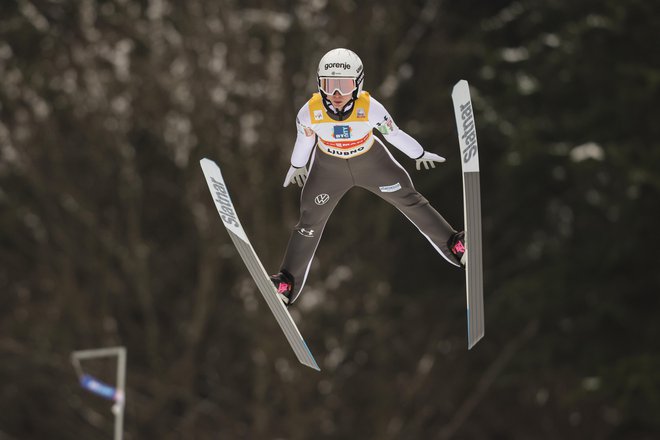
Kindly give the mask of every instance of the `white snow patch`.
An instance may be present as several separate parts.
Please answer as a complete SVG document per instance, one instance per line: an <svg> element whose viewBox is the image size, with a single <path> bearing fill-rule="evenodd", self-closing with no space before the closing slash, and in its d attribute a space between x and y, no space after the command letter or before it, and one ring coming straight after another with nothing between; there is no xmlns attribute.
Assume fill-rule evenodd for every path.
<svg viewBox="0 0 660 440"><path fill-rule="evenodd" d="M506 48L502 49L501 54L502 59L507 62L518 62L526 60L529 58L529 51L524 47L515 47L513 48Z"/></svg>
<svg viewBox="0 0 660 440"><path fill-rule="evenodd" d="M569 154L571 161L576 162L580 162L588 159L592 159L600 161L604 160L604 152L603 148L599 145L593 142L589 142L584 144L577 146L572 149Z"/></svg>

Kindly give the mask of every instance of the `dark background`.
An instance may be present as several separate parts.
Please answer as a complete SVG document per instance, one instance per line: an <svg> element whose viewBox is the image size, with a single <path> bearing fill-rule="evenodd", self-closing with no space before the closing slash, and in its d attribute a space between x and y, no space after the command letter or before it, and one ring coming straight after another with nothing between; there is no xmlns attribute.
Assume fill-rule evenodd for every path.
<svg viewBox="0 0 660 440"><path fill-rule="evenodd" d="M0 439L110 439L113 419L109 403L79 387L69 357L73 350L123 345L128 349L126 439L604 439L643 440L660 438L659 258L660 168L659 54L660 2L647 0L313 1L150 0L4 0L0 10ZM281 188L295 136L295 113L315 90L315 67L323 53L335 47L350 47L362 57L366 73L365 87L387 107L399 125L426 148L449 159L433 171L416 172L413 162L392 147L393 153L410 172L418 188L457 229L463 223L460 165L450 93L454 83L465 78L471 86L480 146L483 204L486 336L473 350L467 351L463 273L447 264L399 212L364 190L351 190L330 218L305 291L292 312L323 371L318 373L299 365L229 239L213 206L198 161L207 156L220 164L249 237L269 272L277 272L298 208L299 188ZM86 368L112 384L114 362L92 361Z"/></svg>

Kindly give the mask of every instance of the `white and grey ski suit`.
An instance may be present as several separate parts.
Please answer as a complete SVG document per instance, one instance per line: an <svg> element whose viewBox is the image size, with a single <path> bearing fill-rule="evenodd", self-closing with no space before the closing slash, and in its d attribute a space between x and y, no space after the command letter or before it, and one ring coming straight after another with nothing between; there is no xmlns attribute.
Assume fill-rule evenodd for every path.
<svg viewBox="0 0 660 440"><path fill-rule="evenodd" d="M293 303L304 287L312 260L329 217L343 195L354 186L362 187L384 199L402 212L430 242L437 251L453 265L458 265L447 244L448 240L455 231L449 224L414 187L409 175L372 131L377 128L386 140L414 160L424 155L424 149L418 142L397 127L385 108L366 92L362 92L357 99L349 104L353 107L349 116L342 120L333 119L324 106L320 95L316 93L300 110L297 116L298 135L291 159L291 165L298 168L305 166L311 157L308 178L302 190L300 206L300 218L291 235L281 267L294 276L294 288L291 298Z"/></svg>

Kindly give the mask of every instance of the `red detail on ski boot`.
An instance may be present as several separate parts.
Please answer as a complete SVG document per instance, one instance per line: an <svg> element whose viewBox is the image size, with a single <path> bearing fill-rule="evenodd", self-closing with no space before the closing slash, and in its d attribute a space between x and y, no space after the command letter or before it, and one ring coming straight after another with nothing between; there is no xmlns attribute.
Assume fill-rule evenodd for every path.
<svg viewBox="0 0 660 440"><path fill-rule="evenodd" d="M275 275L270 276L270 279L273 283L276 289L278 296L286 306L290 305L291 294L293 290L294 282L293 276L286 270L282 270L282 271Z"/></svg>
<svg viewBox="0 0 660 440"><path fill-rule="evenodd" d="M456 257L457 262L463 266L465 266L466 262L466 257L465 236L464 231L454 233L448 242L448 246L453 255Z"/></svg>
<svg viewBox="0 0 660 440"><path fill-rule="evenodd" d="M458 241L457 241L452 249L451 249L454 254L464 253L465 252L465 248L462 242Z"/></svg>

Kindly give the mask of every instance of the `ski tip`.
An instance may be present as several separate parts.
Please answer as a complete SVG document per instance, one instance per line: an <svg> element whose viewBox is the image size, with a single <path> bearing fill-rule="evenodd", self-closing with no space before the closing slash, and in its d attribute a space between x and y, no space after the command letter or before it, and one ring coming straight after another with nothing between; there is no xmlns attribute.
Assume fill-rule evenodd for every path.
<svg viewBox="0 0 660 440"><path fill-rule="evenodd" d="M220 172L220 169L216 162L210 159L206 158L202 158L199 162L202 169L205 173L205 175L207 170L211 172Z"/></svg>
<svg viewBox="0 0 660 440"><path fill-rule="evenodd" d="M460 89L468 87L468 83L466 80L462 79L455 84L452 90L452 95L458 91L458 89Z"/></svg>

